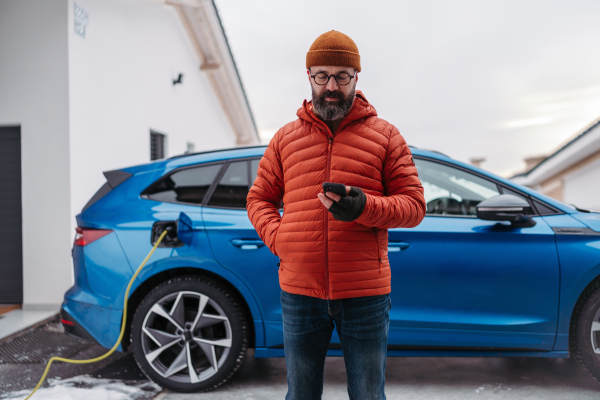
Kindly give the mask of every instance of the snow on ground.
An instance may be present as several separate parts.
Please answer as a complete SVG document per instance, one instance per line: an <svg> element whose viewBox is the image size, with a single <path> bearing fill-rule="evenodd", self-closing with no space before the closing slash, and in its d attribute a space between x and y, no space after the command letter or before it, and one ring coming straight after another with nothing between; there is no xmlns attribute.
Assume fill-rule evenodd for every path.
<svg viewBox="0 0 600 400"><path fill-rule="evenodd" d="M162 390L159 386L151 382L145 382L133 381L128 385L124 381L107 379L98 379L87 376L79 376L67 379L51 379L47 382L51 385L46 388L40 388L31 398L31 400L41 399L46 400L134 400L151 399ZM16 392L8 393L0 396L1 399L20 400L25 399L32 390L23 390Z"/></svg>

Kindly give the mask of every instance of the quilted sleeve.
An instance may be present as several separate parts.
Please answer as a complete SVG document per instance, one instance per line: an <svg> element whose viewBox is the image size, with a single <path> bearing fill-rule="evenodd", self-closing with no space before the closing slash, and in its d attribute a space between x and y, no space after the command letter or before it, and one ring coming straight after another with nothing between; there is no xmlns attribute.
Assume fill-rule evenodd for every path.
<svg viewBox="0 0 600 400"><path fill-rule="evenodd" d="M259 236L272 252L277 255L274 244L281 218L279 211L280 206L283 195L283 177L281 160L279 156L277 142L278 134L276 134L271 141L262 158L259 164L257 176L247 196L247 209L249 218Z"/></svg>
<svg viewBox="0 0 600 400"><path fill-rule="evenodd" d="M382 173L385 195L380 197L368 194L366 204L362 213L356 221L364 226L386 229L401 227L415 227L421 222L425 215L426 207L423 188L419 179L415 165L413 161L411 151L396 127L392 127Z"/></svg>

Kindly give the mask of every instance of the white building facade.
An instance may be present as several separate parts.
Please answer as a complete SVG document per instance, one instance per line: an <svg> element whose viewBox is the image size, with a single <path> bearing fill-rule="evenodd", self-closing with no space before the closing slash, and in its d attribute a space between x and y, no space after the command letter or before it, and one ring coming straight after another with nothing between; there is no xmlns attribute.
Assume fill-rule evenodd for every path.
<svg viewBox="0 0 600 400"><path fill-rule="evenodd" d="M186 152L258 144L258 137L252 115L214 3L206 0L1 0L0 5L0 177L0 210L0 231L7 232L5 241L0 240L0 249L10 260L0 267L4 279L0 286L0 304L23 304L23 308L51 308L61 303L63 294L72 283L71 249L76 225L75 216L105 180L101 172L151 161L151 154L166 157Z"/></svg>

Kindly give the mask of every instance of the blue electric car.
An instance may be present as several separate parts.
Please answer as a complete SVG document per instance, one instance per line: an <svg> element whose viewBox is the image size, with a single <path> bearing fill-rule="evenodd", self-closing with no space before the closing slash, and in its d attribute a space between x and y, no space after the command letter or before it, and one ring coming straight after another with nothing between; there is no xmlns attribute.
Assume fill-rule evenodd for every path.
<svg viewBox="0 0 600 400"><path fill-rule="evenodd" d="M249 221L245 208L247 191L252 184L265 146L186 155L105 173L107 181L77 216L78 227L73 250L75 284L65 295L61 316L66 331L110 348L119 337L126 285L163 230L169 232L133 285L128 301L127 330L122 350L131 350L144 373L159 385L174 391L190 392L213 389L229 379L243 361L247 348L254 348L255 358L284 356L277 259L261 241ZM600 380L600 214L576 209L506 180L438 153L413 148L413 156L426 194L427 216L416 229L390 229L388 253L392 269L392 307L390 315L389 356L508 356L573 357L594 376ZM329 355L342 355L335 331Z"/></svg>

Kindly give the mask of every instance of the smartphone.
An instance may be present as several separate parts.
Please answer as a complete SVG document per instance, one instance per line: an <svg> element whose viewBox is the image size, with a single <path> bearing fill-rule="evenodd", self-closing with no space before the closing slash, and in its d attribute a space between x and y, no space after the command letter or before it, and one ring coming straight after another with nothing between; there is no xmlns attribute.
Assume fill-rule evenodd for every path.
<svg viewBox="0 0 600 400"><path fill-rule="evenodd" d="M345 185L340 183L336 183L324 182L323 185L323 192L329 192L337 194L343 197L347 195L346 192L346 187Z"/></svg>

